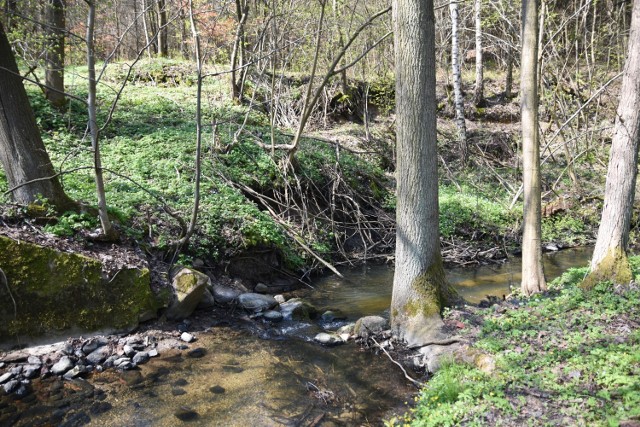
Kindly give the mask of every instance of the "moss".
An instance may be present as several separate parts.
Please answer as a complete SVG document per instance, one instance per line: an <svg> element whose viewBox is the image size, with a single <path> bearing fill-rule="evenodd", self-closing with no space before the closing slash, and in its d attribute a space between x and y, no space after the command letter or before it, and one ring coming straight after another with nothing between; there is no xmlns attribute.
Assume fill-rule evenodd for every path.
<svg viewBox="0 0 640 427"><path fill-rule="evenodd" d="M35 337L63 331L72 328L89 331L105 329L123 329L136 325L141 317L150 318L163 304L151 292L149 270L125 269L111 278L104 277L101 262L81 255L63 253L29 243L20 243L0 236L0 267L6 274L11 296L4 285L0 289L0 341L5 341L17 336ZM15 301L17 316L14 310L12 297Z"/></svg>
<svg viewBox="0 0 640 427"><path fill-rule="evenodd" d="M591 290L599 283L605 281L610 281L617 284L622 284L626 285L632 281L633 277L630 264L626 252L621 248L612 248L600 262L595 269L592 270L582 282L580 286L585 290Z"/></svg>

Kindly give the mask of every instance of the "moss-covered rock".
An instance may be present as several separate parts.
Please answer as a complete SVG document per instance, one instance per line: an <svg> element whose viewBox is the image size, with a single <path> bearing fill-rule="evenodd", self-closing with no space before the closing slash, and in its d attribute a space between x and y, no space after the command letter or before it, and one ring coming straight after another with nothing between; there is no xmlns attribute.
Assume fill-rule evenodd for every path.
<svg viewBox="0 0 640 427"><path fill-rule="evenodd" d="M112 277L105 277L100 261L80 255L65 253L30 243L18 242L0 235L0 267L6 276L6 284L0 283L0 345L16 341L31 341L42 337L62 335L66 331L123 330L137 325L140 320L147 320L155 316L156 312L162 305L150 290L150 277L148 269L123 269Z"/></svg>

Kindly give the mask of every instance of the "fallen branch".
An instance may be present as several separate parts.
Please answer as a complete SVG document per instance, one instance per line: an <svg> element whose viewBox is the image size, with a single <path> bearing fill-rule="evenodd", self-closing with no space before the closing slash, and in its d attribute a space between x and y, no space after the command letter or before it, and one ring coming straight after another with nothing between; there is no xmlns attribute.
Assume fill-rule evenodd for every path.
<svg viewBox="0 0 640 427"><path fill-rule="evenodd" d="M425 384L421 382L416 380L409 376L404 368L400 363L393 359L391 355L388 353L386 349L379 344L375 339L376 338L370 337L373 341L384 353L390 360L392 362L398 366L402 371L406 379L413 383L416 387L420 388Z"/></svg>

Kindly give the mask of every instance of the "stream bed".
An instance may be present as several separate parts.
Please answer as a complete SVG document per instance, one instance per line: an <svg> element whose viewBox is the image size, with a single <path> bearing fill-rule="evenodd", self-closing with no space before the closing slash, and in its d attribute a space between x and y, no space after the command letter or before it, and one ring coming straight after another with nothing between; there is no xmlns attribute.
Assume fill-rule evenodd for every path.
<svg viewBox="0 0 640 427"><path fill-rule="evenodd" d="M32 396L14 402L0 401L0 415L7 411L26 411L17 425L172 426L184 424L203 426L335 426L380 425L381 420L400 410L416 389L407 382L400 370L385 355L362 349L352 342L336 347L324 347L311 340L323 325L316 322L286 321L276 325L254 322L258 327L218 326L194 332L198 339L187 348L162 351L160 356L134 370L120 372L113 370L93 374L89 380L34 380ZM317 281L303 298L322 310L329 309L344 313L347 322L368 315L388 315L394 271L389 266L365 266L343 271L344 277L328 276ZM520 261L513 259L503 265L447 270L447 277L465 299L476 304L488 295L502 296L519 283ZM578 248L544 255L545 270L549 281L568 268L587 265L591 253L591 248Z"/></svg>

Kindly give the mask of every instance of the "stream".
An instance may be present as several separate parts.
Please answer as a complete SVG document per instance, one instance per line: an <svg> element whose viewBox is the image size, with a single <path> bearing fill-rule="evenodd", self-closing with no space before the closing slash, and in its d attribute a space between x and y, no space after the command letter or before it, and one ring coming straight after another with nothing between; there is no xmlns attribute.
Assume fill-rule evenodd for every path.
<svg viewBox="0 0 640 427"><path fill-rule="evenodd" d="M65 415L66 425L119 426L171 426L183 424L203 426L333 426L378 425L395 411L400 411L415 389L407 382L399 368L387 359L385 355L362 350L352 342L336 347L324 347L311 341L323 325L313 322L285 322L258 330L228 326L215 327L197 334L198 340L183 351L176 349L166 351L137 370L120 372L110 370L95 375L88 381L95 390L86 392L82 402L73 403L76 416L74 424L69 422L69 415ZM344 278L332 276L318 280L304 298L321 309L340 310L351 322L365 315L388 315L394 271L389 266L365 266L344 271ZM502 265L447 270L447 278L468 301L476 303L487 296L509 294L509 285L519 285L519 261L514 259ZM547 279L551 280L568 268L587 265L591 253L590 247L566 250L544 256ZM28 402L16 402L17 411L29 411ZM62 389L74 394L72 382L65 381ZM22 416L27 425L38 424ZM0 412L10 407L0 403Z"/></svg>

